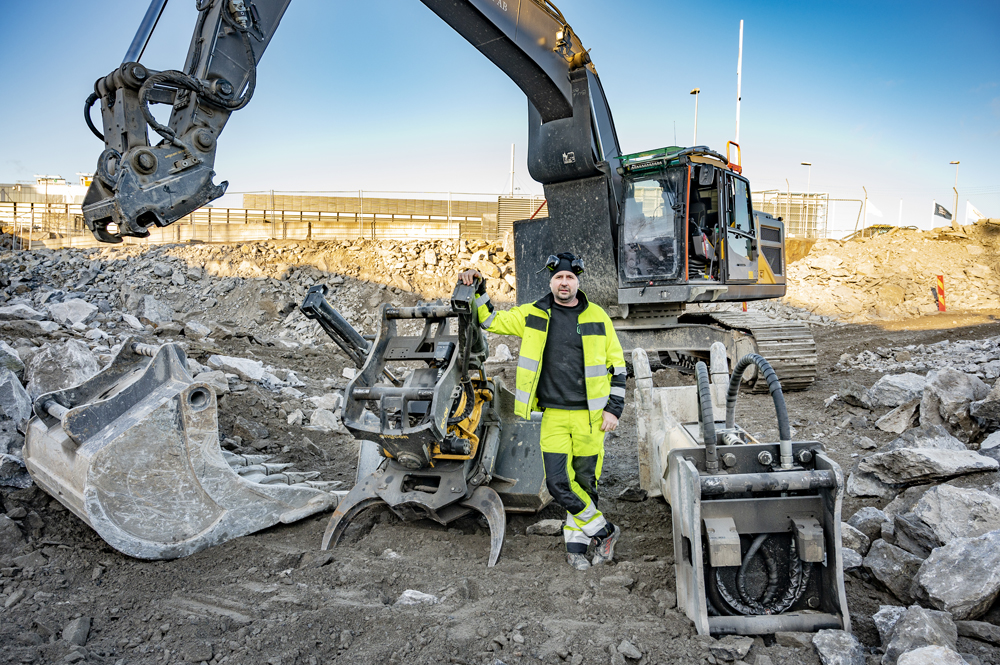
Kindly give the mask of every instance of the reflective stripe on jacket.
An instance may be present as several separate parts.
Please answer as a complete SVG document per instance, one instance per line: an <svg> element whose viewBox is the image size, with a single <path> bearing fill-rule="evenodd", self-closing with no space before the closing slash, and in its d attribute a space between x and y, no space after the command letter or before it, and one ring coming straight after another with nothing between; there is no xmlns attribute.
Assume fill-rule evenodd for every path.
<svg viewBox="0 0 1000 665"><path fill-rule="evenodd" d="M554 305L554 297L550 294L533 303L522 305L507 311L496 310L484 292L475 301L481 327L493 333L518 336L522 338L515 383L515 414L529 420L531 411L538 411L536 391L548 329L549 313ZM582 337L585 384L589 411L606 411L619 418L623 410L626 388L626 370L623 352L610 318L602 308L589 302L583 292L579 290L578 297L586 306L578 317L578 330Z"/></svg>

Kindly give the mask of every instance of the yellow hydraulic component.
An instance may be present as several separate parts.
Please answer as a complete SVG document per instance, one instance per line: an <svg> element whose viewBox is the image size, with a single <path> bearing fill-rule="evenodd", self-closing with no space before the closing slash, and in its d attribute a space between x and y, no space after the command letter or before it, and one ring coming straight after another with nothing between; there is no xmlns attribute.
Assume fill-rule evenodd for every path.
<svg viewBox="0 0 1000 665"><path fill-rule="evenodd" d="M474 389L475 399L472 411L467 418L453 425L449 425L448 433L457 437L468 439L471 445L470 455L442 454L437 444L432 448L431 455L433 459L460 460L470 459L475 456L478 448L479 438L475 433L481 420L483 407L485 403L492 401L493 397L492 391L487 388L478 387ZM457 410L461 411L465 409L466 396L463 392L463 398ZM474 384L485 383L480 380L474 380Z"/></svg>

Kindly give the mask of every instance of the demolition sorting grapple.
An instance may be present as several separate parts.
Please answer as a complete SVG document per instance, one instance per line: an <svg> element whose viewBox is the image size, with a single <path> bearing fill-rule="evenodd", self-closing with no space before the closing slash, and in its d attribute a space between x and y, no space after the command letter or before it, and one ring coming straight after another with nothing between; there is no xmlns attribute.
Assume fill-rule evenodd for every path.
<svg viewBox="0 0 1000 665"><path fill-rule="evenodd" d="M825 454L822 444L814 441L792 441L784 398L775 373L761 355L746 355L728 376L725 348L717 343L711 349L711 380L704 362L696 364L697 386L653 388L648 358L642 349L633 350L639 430L640 486L652 496L663 496L671 506L678 605L694 623L699 634L766 634L782 631L813 631L826 628L851 630L844 586L840 526L844 479L840 467ZM760 443L735 423L735 410L742 374L754 364L767 382L778 417L780 443Z"/></svg>
<svg viewBox="0 0 1000 665"><path fill-rule="evenodd" d="M449 304L440 301L411 307L382 306L379 330L373 341L364 338L325 301L325 286L312 286L300 310L309 318L315 319L360 369L344 390L343 423L353 436L362 441L356 485L337 506L324 536L323 549L337 544L351 520L366 508L384 502L403 520L428 518L445 525L474 510L484 515L492 532L489 566L495 565L502 546L506 523L505 512L536 512L552 500L547 491L539 443L540 421L514 418L514 396L495 379L487 378L483 365L489 350L475 315L475 286L457 285ZM396 324L408 320L423 322L420 334L401 335ZM391 362L406 373L398 379L386 365Z"/></svg>
<svg viewBox="0 0 1000 665"><path fill-rule="evenodd" d="M333 507L342 493L331 490L341 483L316 481L317 472L286 472L290 464L268 464L266 456L234 454L220 449L216 397L210 384L194 381L188 372L184 351L174 343L154 347L128 339L107 368L78 386L40 396L34 403L34 417L29 421L24 448L25 465L36 483L94 529L106 542L129 556L146 559L173 559L281 523L289 523Z"/></svg>

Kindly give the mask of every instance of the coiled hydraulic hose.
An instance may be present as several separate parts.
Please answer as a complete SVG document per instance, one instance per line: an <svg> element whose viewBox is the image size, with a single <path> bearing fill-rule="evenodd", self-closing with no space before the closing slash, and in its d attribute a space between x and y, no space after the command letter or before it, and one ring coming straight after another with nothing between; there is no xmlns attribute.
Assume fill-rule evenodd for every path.
<svg viewBox="0 0 1000 665"><path fill-rule="evenodd" d="M702 424L703 440L706 451L706 470L710 473L717 473L719 469L718 457L716 446L716 436L714 414L712 404L711 388L707 366L704 362L699 361L695 367L697 380L699 419Z"/></svg>
<svg viewBox="0 0 1000 665"><path fill-rule="evenodd" d="M735 428L735 409L744 371L751 365L755 365L762 374L767 383L769 392L774 403L778 424L781 468L790 469L793 465L791 445L791 435L787 409L778 377L766 359L757 354L748 354L738 361L731 376L727 394L726 411L726 425L727 429Z"/></svg>
<svg viewBox="0 0 1000 665"><path fill-rule="evenodd" d="M710 577L719 597L714 599L719 611L727 613L731 610L744 616L779 614L786 612L802 597L808 586L812 563L805 567L799 558L794 538L789 543L789 555L788 584L782 596L776 599L779 588L777 564L772 553L760 547L769 539L770 534L760 534L755 538L743 560L735 579L736 595L726 587L721 575L723 569L715 568L715 575ZM748 568L754 557L760 553L767 571L768 581L761 598L753 598L746 586L746 577Z"/></svg>

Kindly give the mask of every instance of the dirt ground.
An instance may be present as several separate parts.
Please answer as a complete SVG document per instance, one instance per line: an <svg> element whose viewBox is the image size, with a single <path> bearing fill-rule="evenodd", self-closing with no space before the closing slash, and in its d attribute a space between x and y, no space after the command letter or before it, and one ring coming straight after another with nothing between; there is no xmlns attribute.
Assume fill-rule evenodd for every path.
<svg viewBox="0 0 1000 665"><path fill-rule="evenodd" d="M3 510L37 512L32 541L40 555L36 568L0 569L5 595L24 588L25 600L0 611L0 663L78 662L140 664L193 662L283 665L329 663L612 663L615 650L625 639L644 654L638 663L717 663L712 639L696 635L690 622L674 609L666 591L675 590L669 507L660 499L630 502L615 498L637 483L635 411L628 405L619 432L608 438L600 507L625 530L613 564L579 573L565 565L561 537L525 535L526 528L541 518L561 518L561 509L551 505L539 515L509 517L507 537L498 566L488 570L489 532L474 518L465 518L447 528L431 523L403 523L388 511L374 509L355 522L339 547L327 553L318 549L329 514L243 537L178 561L139 561L120 555L62 506L36 488L5 493ZM854 439L862 434L882 443L892 435L846 423L855 412L846 405L823 407L845 376L833 369L840 355L870 348L1000 334L1000 323L979 320L960 329L924 325L919 318L903 330L851 325L814 329L821 358L818 380L809 391L786 395L797 439L819 439L847 472L853 463ZM347 434L323 434L285 425L271 396L253 387L222 398L220 431L230 432L233 413L249 414L270 428L272 440L300 470L322 470L322 478L353 482L357 445ZM233 338L201 351L252 357L314 377L339 377L345 361L329 347L294 353ZM869 580L847 575L847 590L854 634L870 648L879 641L870 615L882 604L900 604ZM775 439L776 426L769 396L743 393L736 421L765 440ZM776 665L819 663L812 649L781 646L768 637L757 638L745 662L766 654ZM85 649L72 652L58 634L71 618L91 616L93 625ZM1000 649L960 637L958 650L977 655L983 663L1000 663ZM395 605L402 592L412 589L437 596L437 604ZM659 385L690 381L671 369L657 374ZM847 496L842 513L845 519L864 504ZM851 379L870 386L879 375L852 372ZM508 386L513 382L514 365L502 368ZM516 340L493 338L516 350ZM977 479L986 486L999 478Z"/></svg>

